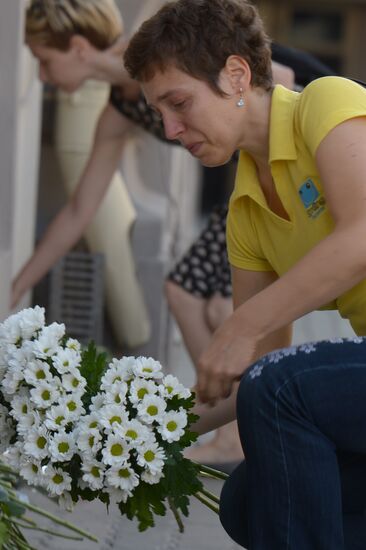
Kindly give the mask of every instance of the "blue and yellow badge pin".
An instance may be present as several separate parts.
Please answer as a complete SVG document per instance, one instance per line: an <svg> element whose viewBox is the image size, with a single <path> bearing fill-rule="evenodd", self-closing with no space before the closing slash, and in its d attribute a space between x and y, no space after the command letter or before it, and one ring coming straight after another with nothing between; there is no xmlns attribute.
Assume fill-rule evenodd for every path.
<svg viewBox="0 0 366 550"><path fill-rule="evenodd" d="M326 202L324 196L320 195L319 191L314 183L311 178L308 178L300 187L298 191L301 200L306 210L308 216L313 219L317 218L325 209Z"/></svg>

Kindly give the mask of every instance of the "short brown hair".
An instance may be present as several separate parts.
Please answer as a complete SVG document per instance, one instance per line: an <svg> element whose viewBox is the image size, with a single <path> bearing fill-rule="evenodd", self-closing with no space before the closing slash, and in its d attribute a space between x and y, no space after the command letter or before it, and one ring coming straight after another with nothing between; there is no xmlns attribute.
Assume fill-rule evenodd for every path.
<svg viewBox="0 0 366 550"><path fill-rule="evenodd" d="M122 18L114 0L30 0L26 13L25 32L27 43L49 47L65 51L69 49L71 37L77 34L85 37L96 49L103 50L111 46L122 33Z"/></svg>
<svg viewBox="0 0 366 550"><path fill-rule="evenodd" d="M152 78L156 70L164 71L170 64L194 77L206 81L215 92L222 96L222 92L218 85L219 74L230 55L236 54L245 58L251 67L252 75L252 85L269 90L272 86L271 54L270 41L265 32L262 21L255 7L246 0L177 0L164 6L152 17L143 23L140 28L132 38L124 55L125 66L131 77L140 81L147 81Z"/></svg>

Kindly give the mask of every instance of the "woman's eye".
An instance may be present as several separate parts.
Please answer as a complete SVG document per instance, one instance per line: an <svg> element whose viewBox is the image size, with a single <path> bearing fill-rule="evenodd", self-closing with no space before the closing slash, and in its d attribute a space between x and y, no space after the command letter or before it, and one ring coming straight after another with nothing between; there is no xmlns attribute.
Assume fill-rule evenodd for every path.
<svg viewBox="0 0 366 550"><path fill-rule="evenodd" d="M180 109L184 107L186 102L184 101L180 101L182 102L177 102L173 104L173 107L176 109Z"/></svg>

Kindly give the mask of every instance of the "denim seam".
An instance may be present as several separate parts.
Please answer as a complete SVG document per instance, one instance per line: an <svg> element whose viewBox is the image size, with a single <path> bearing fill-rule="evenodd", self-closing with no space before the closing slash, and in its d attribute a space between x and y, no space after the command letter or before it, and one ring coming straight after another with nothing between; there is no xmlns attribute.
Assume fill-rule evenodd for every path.
<svg viewBox="0 0 366 550"><path fill-rule="evenodd" d="M288 502L287 534L286 541L286 550L289 549L291 506L290 490L288 470L286 459L286 457L278 414L278 398L280 393L283 389L286 386L295 379L300 376L309 372L317 371L322 369L325 370L332 370L335 368L334 365L320 365L314 368L314 367L305 369L293 375L284 381L280 387L276 391L275 395L276 403L275 402L277 428L279 436L284 467L287 488ZM365 368L365 363L352 363L344 366L337 366L337 368L344 368L348 369L353 367L360 368Z"/></svg>

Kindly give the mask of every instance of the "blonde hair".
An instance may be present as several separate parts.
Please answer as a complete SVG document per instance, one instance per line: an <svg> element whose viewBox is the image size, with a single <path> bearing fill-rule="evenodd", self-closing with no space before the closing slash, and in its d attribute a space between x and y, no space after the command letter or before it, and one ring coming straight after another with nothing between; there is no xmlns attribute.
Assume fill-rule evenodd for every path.
<svg viewBox="0 0 366 550"><path fill-rule="evenodd" d="M27 44L39 45L66 51L69 47L71 37L76 34L85 37L96 49L103 50L111 46L122 33L123 26L121 14L113 0L30 0L26 13L25 35Z"/></svg>

